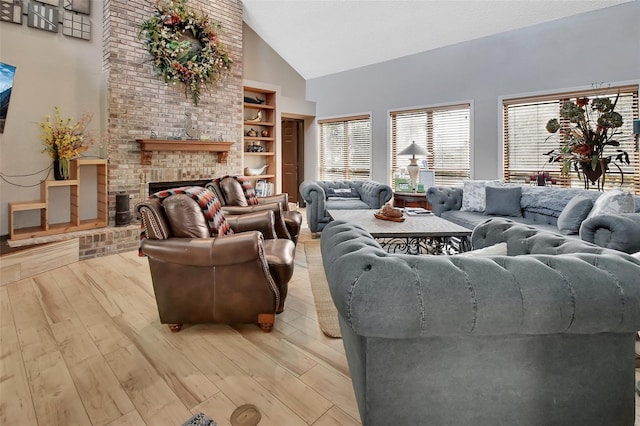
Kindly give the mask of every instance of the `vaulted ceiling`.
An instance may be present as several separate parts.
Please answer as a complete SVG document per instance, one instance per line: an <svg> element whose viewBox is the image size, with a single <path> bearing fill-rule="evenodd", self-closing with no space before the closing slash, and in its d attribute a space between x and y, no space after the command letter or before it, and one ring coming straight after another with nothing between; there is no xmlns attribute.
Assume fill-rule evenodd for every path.
<svg viewBox="0 0 640 426"><path fill-rule="evenodd" d="M499 33L521 28L635 0L375 0L242 0L244 7L244 21L305 79L319 77ZM586 38L591 29L584 29Z"/></svg>

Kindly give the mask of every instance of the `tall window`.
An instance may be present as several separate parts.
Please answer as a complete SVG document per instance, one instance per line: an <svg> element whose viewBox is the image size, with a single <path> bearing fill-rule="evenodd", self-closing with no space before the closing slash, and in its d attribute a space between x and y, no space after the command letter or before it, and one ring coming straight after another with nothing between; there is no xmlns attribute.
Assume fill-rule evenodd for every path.
<svg viewBox="0 0 640 426"><path fill-rule="evenodd" d="M391 183L395 186L394 175L409 163L409 158L399 157L397 154L414 141L425 148L432 154L427 157L428 169L435 171L435 184L449 186L461 185L463 180L470 177L470 104L428 108L391 112L390 116L391 120Z"/></svg>
<svg viewBox="0 0 640 426"><path fill-rule="evenodd" d="M546 171L558 180L560 185L574 187L584 187L584 181L572 170L567 178L560 177L560 165L556 163L548 164L548 158L545 154L560 145L560 132L550 135L545 128L547 121L552 118L560 118L560 108L564 102L581 97L593 98L596 94L596 89L514 99L503 100L504 150L504 177L506 181L525 183L530 175L539 171ZM615 138L621 145L606 152L613 154L617 148L625 151L629 154L630 166L616 161L622 171L622 174L614 164L609 166L611 171L606 178L606 188L621 187L625 190L640 194L640 169L636 137L632 130L633 119L638 117L638 85L597 89L598 97L609 97L613 101L620 92L615 111L623 116L623 125Z"/></svg>
<svg viewBox="0 0 640 426"><path fill-rule="evenodd" d="M367 180L371 178L371 154L372 150L371 133L371 122L369 114L361 116L347 117L336 119L319 120L320 142L320 180Z"/></svg>

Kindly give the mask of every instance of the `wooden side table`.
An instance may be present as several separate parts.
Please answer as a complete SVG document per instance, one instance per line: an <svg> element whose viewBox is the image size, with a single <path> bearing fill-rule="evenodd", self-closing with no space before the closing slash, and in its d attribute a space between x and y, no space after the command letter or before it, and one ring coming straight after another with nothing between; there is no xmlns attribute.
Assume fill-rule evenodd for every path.
<svg viewBox="0 0 640 426"><path fill-rule="evenodd" d="M431 210L431 205L428 203L425 192L394 192L393 199L393 203L394 207L400 208L405 207L420 207L426 209Z"/></svg>

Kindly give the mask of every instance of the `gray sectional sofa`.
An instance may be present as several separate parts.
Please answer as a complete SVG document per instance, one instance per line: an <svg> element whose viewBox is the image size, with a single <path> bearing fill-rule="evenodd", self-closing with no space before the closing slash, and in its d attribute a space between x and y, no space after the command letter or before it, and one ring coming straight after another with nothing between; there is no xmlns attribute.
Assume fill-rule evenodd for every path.
<svg viewBox="0 0 640 426"><path fill-rule="evenodd" d="M393 194L391 187L384 184L372 181L303 181L300 186L300 193L306 203L307 224L314 237L322 230L331 219L328 213L329 209L379 209L390 200Z"/></svg>
<svg viewBox="0 0 640 426"><path fill-rule="evenodd" d="M503 218L493 218L473 229L472 246L481 248L506 241L508 256L485 257L396 255L387 253L363 228L337 220L327 225L321 235L322 256L331 294L337 309L350 371L363 425L472 425L476 426L603 425L634 425L635 332L640 328L640 261L624 253L599 247L581 240L547 232Z"/></svg>
<svg viewBox="0 0 640 426"><path fill-rule="evenodd" d="M538 229L556 233L560 232L558 225L558 220L565 208L575 196L582 196L594 202L603 194L602 192L571 188L528 186L521 186L520 207L517 211L515 216L508 216L514 221L531 225ZM561 232L571 237L580 238L586 241L594 243L602 247L610 248L630 253L640 252L640 196L634 196L636 213L627 214L606 214L592 217L578 224L574 234ZM471 229L491 217L504 217L503 215L488 214L484 212L461 210L464 195L462 187L430 187L427 192L427 198L435 214L453 222Z"/></svg>

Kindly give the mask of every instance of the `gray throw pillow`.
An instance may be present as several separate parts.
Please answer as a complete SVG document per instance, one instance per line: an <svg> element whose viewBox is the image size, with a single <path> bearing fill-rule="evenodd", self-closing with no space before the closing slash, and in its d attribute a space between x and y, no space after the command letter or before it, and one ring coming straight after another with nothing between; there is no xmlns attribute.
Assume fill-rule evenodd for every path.
<svg viewBox="0 0 640 426"><path fill-rule="evenodd" d="M522 217L522 215L520 203L522 191L521 187L517 186L513 187L497 187L488 185L485 189L486 193L486 207L484 213L486 215L494 215L518 217Z"/></svg>
<svg viewBox="0 0 640 426"><path fill-rule="evenodd" d="M573 235L578 234L581 224L587 217L593 206L593 203L591 199L581 195L576 195L569 201L560 214L557 220L557 226L561 234L568 235Z"/></svg>

